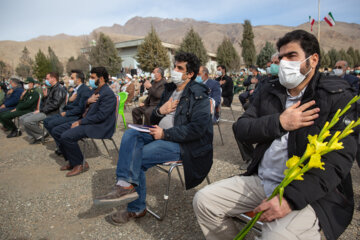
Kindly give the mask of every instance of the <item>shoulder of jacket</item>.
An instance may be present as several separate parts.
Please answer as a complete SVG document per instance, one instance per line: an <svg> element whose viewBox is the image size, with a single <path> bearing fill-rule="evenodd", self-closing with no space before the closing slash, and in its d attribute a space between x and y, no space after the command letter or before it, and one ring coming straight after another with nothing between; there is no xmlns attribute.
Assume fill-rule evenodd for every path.
<svg viewBox="0 0 360 240"><path fill-rule="evenodd" d="M321 74L318 84L318 88L322 89L329 93L341 93L345 91L351 91L351 87L349 83L344 79L337 76L326 76L323 74Z"/></svg>
<svg viewBox="0 0 360 240"><path fill-rule="evenodd" d="M209 98L208 97L209 88L204 84L201 84L194 81L190 82L191 85L189 87L190 90L194 96L195 99Z"/></svg>

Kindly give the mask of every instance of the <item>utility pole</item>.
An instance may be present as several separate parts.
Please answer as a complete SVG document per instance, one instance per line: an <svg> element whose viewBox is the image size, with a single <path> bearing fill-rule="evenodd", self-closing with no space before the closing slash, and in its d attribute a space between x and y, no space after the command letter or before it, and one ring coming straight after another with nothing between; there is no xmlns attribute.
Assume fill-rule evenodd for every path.
<svg viewBox="0 0 360 240"><path fill-rule="evenodd" d="M318 41L320 45L320 20L321 22L320 17L320 0L318 0Z"/></svg>

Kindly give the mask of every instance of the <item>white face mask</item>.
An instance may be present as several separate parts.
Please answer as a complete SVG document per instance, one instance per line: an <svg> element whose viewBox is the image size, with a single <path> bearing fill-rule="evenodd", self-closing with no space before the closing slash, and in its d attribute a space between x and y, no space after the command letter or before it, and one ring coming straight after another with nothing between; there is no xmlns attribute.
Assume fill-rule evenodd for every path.
<svg viewBox="0 0 360 240"><path fill-rule="evenodd" d="M184 81L182 79L182 75L184 75L180 72L174 71L174 69L171 73L171 78L170 78L173 83L177 85L177 86L182 84Z"/></svg>
<svg viewBox="0 0 360 240"><path fill-rule="evenodd" d="M69 85L72 86L74 86L74 80L70 79L69 81Z"/></svg>
<svg viewBox="0 0 360 240"><path fill-rule="evenodd" d="M155 74L153 73L151 73L151 79L154 80L155 80Z"/></svg>
<svg viewBox="0 0 360 240"><path fill-rule="evenodd" d="M302 63L311 57L312 56L310 56L303 61L291 61L281 60L280 62L279 71L278 75L279 75L280 84L284 86L285 88L290 89L296 88L306 77L312 69L312 67L304 76L300 71L300 67Z"/></svg>
<svg viewBox="0 0 360 240"><path fill-rule="evenodd" d="M222 72L220 71L216 71L216 75L220 77L221 75L222 77Z"/></svg>
<svg viewBox="0 0 360 240"><path fill-rule="evenodd" d="M343 70L341 69L334 69L333 71L336 76L341 76L343 74Z"/></svg>
<svg viewBox="0 0 360 240"><path fill-rule="evenodd" d="M29 84L25 84L24 87L25 90L28 90L29 88Z"/></svg>

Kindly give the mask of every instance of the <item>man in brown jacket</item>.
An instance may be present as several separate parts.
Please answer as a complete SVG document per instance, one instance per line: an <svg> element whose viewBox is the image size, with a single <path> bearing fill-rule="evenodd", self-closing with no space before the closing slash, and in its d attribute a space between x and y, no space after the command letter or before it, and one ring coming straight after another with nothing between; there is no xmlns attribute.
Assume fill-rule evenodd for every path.
<svg viewBox="0 0 360 240"><path fill-rule="evenodd" d="M135 124L143 124L143 115L144 117L144 124L146 125L150 125L150 121L149 121L151 114L153 110L158 104L164 90L164 85L166 81L164 77L164 70L161 68L155 68L152 74L151 75L154 83L150 83L147 79L144 84L145 87L148 91L148 96L143 103L140 104L139 107L135 108L132 110L133 122Z"/></svg>

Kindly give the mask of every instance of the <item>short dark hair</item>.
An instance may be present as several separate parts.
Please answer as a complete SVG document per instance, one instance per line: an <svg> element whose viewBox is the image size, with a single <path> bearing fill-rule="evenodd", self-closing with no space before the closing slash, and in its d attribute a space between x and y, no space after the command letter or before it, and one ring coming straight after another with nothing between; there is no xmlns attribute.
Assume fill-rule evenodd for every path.
<svg viewBox="0 0 360 240"><path fill-rule="evenodd" d="M158 73L160 73L162 78L164 77L164 69L160 67L156 68L158 69Z"/></svg>
<svg viewBox="0 0 360 240"><path fill-rule="evenodd" d="M105 67L95 67L91 69L91 74L96 74L96 75L98 78L103 77L106 83L109 81L109 75Z"/></svg>
<svg viewBox="0 0 360 240"><path fill-rule="evenodd" d="M59 78L59 73L57 72L49 72L48 75L49 73L50 77L55 78L58 82Z"/></svg>
<svg viewBox="0 0 360 240"><path fill-rule="evenodd" d="M226 72L226 66L224 65L217 65L217 68L220 67L225 70L225 74Z"/></svg>
<svg viewBox="0 0 360 240"><path fill-rule="evenodd" d="M175 61L180 62L186 62L187 73L194 73L193 77L190 79L193 80L197 77L198 71L199 73L200 62L198 58L195 54L184 52L178 52L175 56Z"/></svg>
<svg viewBox="0 0 360 240"><path fill-rule="evenodd" d="M259 72L258 68L254 65L252 65L248 68L254 70L257 72Z"/></svg>
<svg viewBox="0 0 360 240"><path fill-rule="evenodd" d="M10 77L10 82L12 82L16 84L16 85L20 85L21 84L21 80L17 78L13 77L11 79Z"/></svg>
<svg viewBox="0 0 360 240"><path fill-rule="evenodd" d="M316 37L312 34L306 31L302 30L294 30L294 31L286 33L283 37L279 39L276 45L279 52L281 47L291 42L298 42L305 53L305 57L307 58L312 55L312 54L317 53L319 57L317 68L320 66L320 62L321 58L320 51L319 43Z"/></svg>
<svg viewBox="0 0 360 240"><path fill-rule="evenodd" d="M76 78L79 78L80 79L82 83L84 83L85 77L82 71L80 70L75 69L70 71L72 72L70 73L75 73L76 74Z"/></svg>

